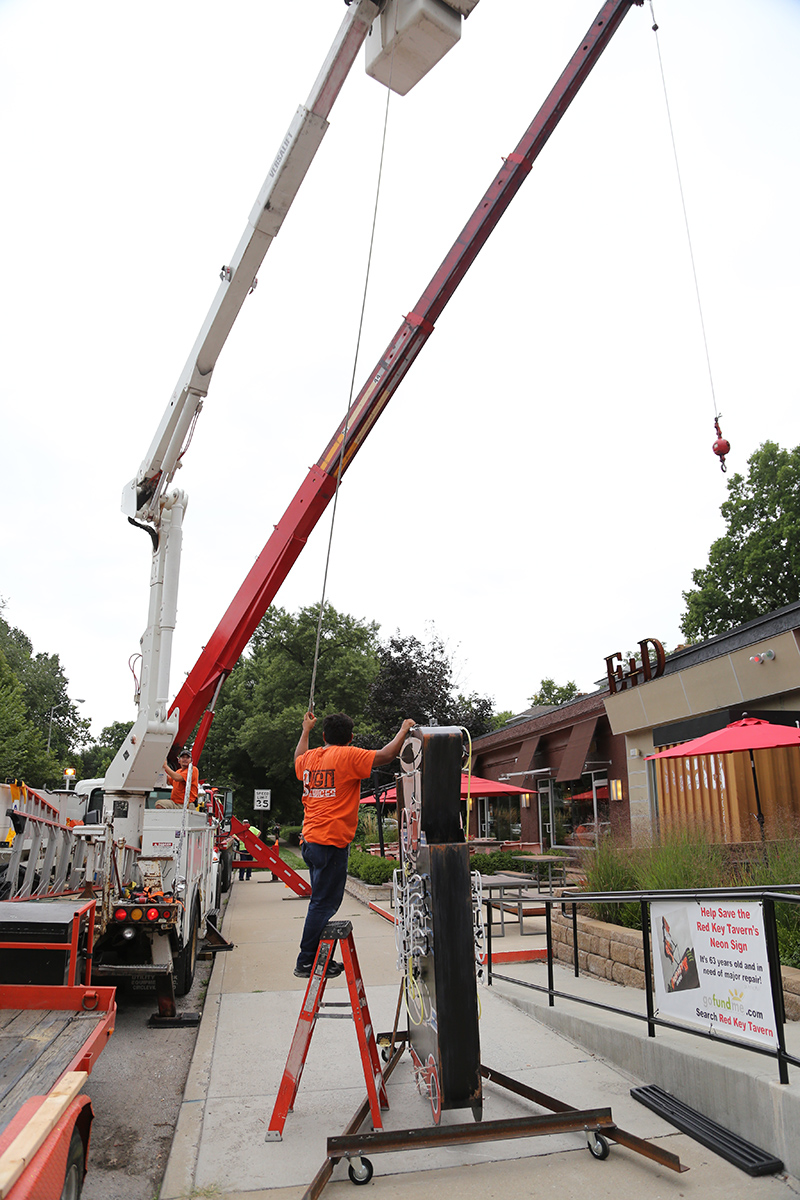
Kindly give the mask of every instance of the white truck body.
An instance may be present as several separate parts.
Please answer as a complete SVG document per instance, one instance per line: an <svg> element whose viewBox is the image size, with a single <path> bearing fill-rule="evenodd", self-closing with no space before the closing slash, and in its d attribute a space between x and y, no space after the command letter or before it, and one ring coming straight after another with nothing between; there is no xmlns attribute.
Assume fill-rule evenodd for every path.
<svg viewBox="0 0 800 1200"><path fill-rule="evenodd" d="M74 792L53 792L0 785L0 899L44 898L95 889L98 900L93 969L95 978L175 973L176 993L181 994L191 986L197 942L220 907L219 863L215 847L215 824L206 812L193 809L134 808L138 816L132 819L119 795L104 799L101 780L80 781ZM151 897L162 893L165 899L156 921L119 919L120 912L138 910L134 898L145 891ZM26 825L10 841L15 814ZM146 916L147 903L137 905Z"/></svg>

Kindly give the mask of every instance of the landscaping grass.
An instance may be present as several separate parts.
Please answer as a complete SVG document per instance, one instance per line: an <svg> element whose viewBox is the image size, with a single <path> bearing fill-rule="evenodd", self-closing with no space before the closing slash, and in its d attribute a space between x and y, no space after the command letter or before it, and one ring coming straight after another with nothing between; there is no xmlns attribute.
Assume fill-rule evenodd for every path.
<svg viewBox="0 0 800 1200"><path fill-rule="evenodd" d="M734 848L710 841L703 832L682 830L664 837L659 844L638 846L615 841L611 836L602 838L594 852L585 858L586 892L654 891L699 888L778 887L785 884L800 883L800 839L794 829L762 845L754 844L745 860L735 857ZM799 904L776 904L776 919L781 963L800 968L800 908ZM637 902L628 903L599 902L590 906L598 920L633 928L641 928L641 905Z"/></svg>
<svg viewBox="0 0 800 1200"><path fill-rule="evenodd" d="M303 870L307 869L305 862L299 854L285 846L282 845L278 847L281 860L294 870Z"/></svg>

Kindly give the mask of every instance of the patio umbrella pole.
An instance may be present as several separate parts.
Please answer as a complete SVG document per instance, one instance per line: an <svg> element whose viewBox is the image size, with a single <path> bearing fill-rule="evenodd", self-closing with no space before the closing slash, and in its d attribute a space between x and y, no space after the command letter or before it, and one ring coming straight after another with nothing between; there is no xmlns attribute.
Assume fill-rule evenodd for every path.
<svg viewBox="0 0 800 1200"><path fill-rule="evenodd" d="M756 818L760 828L760 832L762 843L766 842L765 841L764 817L761 806L753 749L750 749L749 754L751 765L757 809Z"/></svg>

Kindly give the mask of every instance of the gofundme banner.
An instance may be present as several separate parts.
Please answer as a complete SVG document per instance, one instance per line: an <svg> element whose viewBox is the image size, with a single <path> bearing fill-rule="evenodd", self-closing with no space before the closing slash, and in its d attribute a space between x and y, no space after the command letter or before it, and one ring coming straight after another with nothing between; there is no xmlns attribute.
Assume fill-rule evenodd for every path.
<svg viewBox="0 0 800 1200"><path fill-rule="evenodd" d="M769 975L762 904L723 899L706 903L652 903L650 909L656 1014L679 1023L759 1045L777 1048L777 1031Z"/></svg>

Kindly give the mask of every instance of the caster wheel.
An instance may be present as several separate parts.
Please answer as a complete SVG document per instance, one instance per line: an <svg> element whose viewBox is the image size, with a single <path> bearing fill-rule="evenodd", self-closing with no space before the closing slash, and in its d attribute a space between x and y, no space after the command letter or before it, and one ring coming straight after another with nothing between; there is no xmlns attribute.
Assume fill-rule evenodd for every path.
<svg viewBox="0 0 800 1200"><path fill-rule="evenodd" d="M439 1125L442 1111L441 1104L441 1095L439 1085L438 1075L431 1055L428 1060L430 1069L429 1080L429 1093L433 1119L435 1125Z"/></svg>
<svg viewBox="0 0 800 1200"><path fill-rule="evenodd" d="M361 1156L360 1165L358 1168L351 1162L348 1167L348 1174L352 1183L356 1185L365 1185L371 1181L373 1174L373 1167L371 1161Z"/></svg>
<svg viewBox="0 0 800 1200"><path fill-rule="evenodd" d="M587 1137L588 1148L593 1157L599 1160L605 1160L609 1155L610 1149L608 1141L601 1134L589 1133Z"/></svg>

